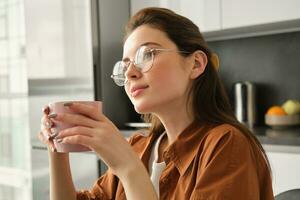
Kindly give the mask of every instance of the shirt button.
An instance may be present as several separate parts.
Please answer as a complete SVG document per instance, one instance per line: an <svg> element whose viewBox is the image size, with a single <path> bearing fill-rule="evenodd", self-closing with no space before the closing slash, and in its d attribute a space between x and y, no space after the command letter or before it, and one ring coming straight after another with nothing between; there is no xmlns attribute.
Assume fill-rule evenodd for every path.
<svg viewBox="0 0 300 200"><path fill-rule="evenodd" d="M170 158L170 156L166 151L163 155L163 157L167 160L171 159Z"/></svg>
<svg viewBox="0 0 300 200"><path fill-rule="evenodd" d="M169 157L174 157L174 152L170 152Z"/></svg>
<svg viewBox="0 0 300 200"><path fill-rule="evenodd" d="M164 178L163 180L162 178L162 183L165 184L167 183L169 179L168 178Z"/></svg>

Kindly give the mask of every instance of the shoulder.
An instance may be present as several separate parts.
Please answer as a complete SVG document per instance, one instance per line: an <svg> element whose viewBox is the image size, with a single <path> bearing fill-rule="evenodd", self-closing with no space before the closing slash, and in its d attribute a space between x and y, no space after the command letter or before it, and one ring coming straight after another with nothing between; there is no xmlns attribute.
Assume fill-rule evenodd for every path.
<svg viewBox="0 0 300 200"><path fill-rule="evenodd" d="M237 128L231 125L227 124L223 124L215 127L209 130L202 139L202 143L201 148L199 153L202 152L202 156L208 157L206 159L211 159L216 156L221 156L219 157L224 158L228 159L231 158L235 160L242 157L251 159L251 151L252 147L249 140L243 132Z"/></svg>
<svg viewBox="0 0 300 200"><path fill-rule="evenodd" d="M133 146L139 144L139 143L149 141L152 135L153 134L146 132L148 131L141 130L139 130L133 133L132 134L129 138L128 141L131 146Z"/></svg>
<svg viewBox="0 0 300 200"><path fill-rule="evenodd" d="M224 124L209 129L205 134L198 152L198 159L195 159L195 163L197 171L197 184L195 188L195 196L200 195L204 195L208 197L214 195L227 196L228 199L256 199L260 196L261 188L267 188L264 192L272 194L272 185L270 181L270 174L263 159L256 146L251 143L251 136L247 136L247 133L234 126L228 124ZM261 164L256 161L262 160Z"/></svg>
<svg viewBox="0 0 300 200"><path fill-rule="evenodd" d="M206 144L207 143L217 143L221 141L232 143L232 142L242 144L240 145L249 144L248 139L242 131L232 125L228 124L222 124L211 129L207 132L204 138Z"/></svg>
<svg viewBox="0 0 300 200"><path fill-rule="evenodd" d="M141 153L141 152L145 151L145 150L151 142L152 141L152 137L154 137L154 134L152 133L150 133L144 130L140 130L132 134L128 141L129 143L132 147L137 153Z"/></svg>

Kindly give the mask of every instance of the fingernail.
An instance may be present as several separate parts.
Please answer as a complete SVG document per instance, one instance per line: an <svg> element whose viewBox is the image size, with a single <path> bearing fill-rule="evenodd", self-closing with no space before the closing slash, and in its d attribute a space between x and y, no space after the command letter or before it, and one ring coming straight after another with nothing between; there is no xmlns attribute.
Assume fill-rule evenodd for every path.
<svg viewBox="0 0 300 200"><path fill-rule="evenodd" d="M51 128L50 130L52 134L50 134L50 138L53 139L58 135L58 130L55 128Z"/></svg>
<svg viewBox="0 0 300 200"><path fill-rule="evenodd" d="M68 103L64 103L64 106L68 107L66 106L70 106L74 103L70 102L66 102Z"/></svg>
<svg viewBox="0 0 300 200"><path fill-rule="evenodd" d="M49 108L50 107L46 106L41 110L45 113L48 114L49 112Z"/></svg>
<svg viewBox="0 0 300 200"><path fill-rule="evenodd" d="M45 126L46 124L46 128L51 128L53 124L52 121L46 121Z"/></svg>
<svg viewBox="0 0 300 200"><path fill-rule="evenodd" d="M50 118L54 118L58 115L55 113L53 113L47 116Z"/></svg>
<svg viewBox="0 0 300 200"><path fill-rule="evenodd" d="M48 135L46 135L47 142L48 141L50 140L50 136Z"/></svg>
<svg viewBox="0 0 300 200"><path fill-rule="evenodd" d="M57 139L56 140L57 143L62 143L63 141L63 139L61 138Z"/></svg>
<svg viewBox="0 0 300 200"><path fill-rule="evenodd" d="M56 147L55 149L52 145L51 150L53 152L57 152Z"/></svg>

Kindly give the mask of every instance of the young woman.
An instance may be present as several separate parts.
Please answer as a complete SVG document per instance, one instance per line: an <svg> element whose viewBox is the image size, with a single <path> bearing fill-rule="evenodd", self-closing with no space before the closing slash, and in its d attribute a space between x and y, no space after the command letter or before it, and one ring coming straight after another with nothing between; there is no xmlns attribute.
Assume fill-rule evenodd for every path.
<svg viewBox="0 0 300 200"><path fill-rule="evenodd" d="M119 86L124 86L126 92L137 112L144 115L146 121L152 124L148 135L136 134L127 142L113 123L102 114L95 111L92 107L76 103L66 105L80 114L74 115L60 114L48 116L47 107L42 122L41 140L48 144L49 150L51 184L50 189L52 200L56 200L125 199L164 199L243 200L274 199L273 195L270 168L267 157L261 145L251 132L237 121L232 111L217 72L218 63L215 56L208 48L197 26L188 19L169 10L160 8L146 8L134 15L127 24L123 50L123 58L114 67L112 77ZM52 143L53 139L66 143L85 145L92 149L109 167L107 173L98 179L90 191L76 191L72 181L67 153L56 153ZM50 122L55 125L55 121L61 121L78 125L76 127L61 131L54 139L49 127ZM49 140L44 139L43 134L51 135Z"/></svg>

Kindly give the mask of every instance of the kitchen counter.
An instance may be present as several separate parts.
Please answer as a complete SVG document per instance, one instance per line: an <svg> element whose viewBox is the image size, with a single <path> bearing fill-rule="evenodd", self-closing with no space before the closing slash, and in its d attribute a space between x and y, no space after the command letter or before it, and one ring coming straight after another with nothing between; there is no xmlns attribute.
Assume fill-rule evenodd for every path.
<svg viewBox="0 0 300 200"><path fill-rule="evenodd" d="M280 130L275 130L268 127L258 127L251 130L261 143L263 145L272 145L277 146L275 145L282 146L292 146L296 147L300 149L300 132L300 127L293 128ZM122 134L123 133L125 137L128 137L136 131L134 130L122 130ZM299 154L300 152L300 150L299 149Z"/></svg>
<svg viewBox="0 0 300 200"><path fill-rule="evenodd" d="M300 153L300 127L290 129L278 130L274 130L270 128L266 127L261 127L257 128L251 129L254 134L262 144L266 151L276 152L289 153ZM46 150L45 146L39 142L37 139L32 141L32 145L34 149L37 149ZM126 138L130 137L137 130L121 130L121 131Z"/></svg>
<svg viewBox="0 0 300 200"><path fill-rule="evenodd" d="M291 153L300 153L300 127L296 127L287 129L277 129L279 130L269 128L267 127L258 127L260 128L255 128L252 130L254 134L262 144L266 151L274 152Z"/></svg>
<svg viewBox="0 0 300 200"><path fill-rule="evenodd" d="M300 146L300 127L287 129L278 129L278 130L265 127L260 127L262 128L255 128L252 130L255 135L259 140L262 144L277 145Z"/></svg>
<svg viewBox="0 0 300 200"><path fill-rule="evenodd" d="M258 127L251 130L261 143L266 151L269 152L294 153L296 153L300 154L300 127L286 129L280 130L275 130L268 127ZM135 132L135 130L122 130L122 134L123 133L125 137L130 137L131 134Z"/></svg>

